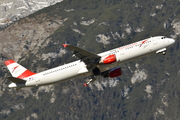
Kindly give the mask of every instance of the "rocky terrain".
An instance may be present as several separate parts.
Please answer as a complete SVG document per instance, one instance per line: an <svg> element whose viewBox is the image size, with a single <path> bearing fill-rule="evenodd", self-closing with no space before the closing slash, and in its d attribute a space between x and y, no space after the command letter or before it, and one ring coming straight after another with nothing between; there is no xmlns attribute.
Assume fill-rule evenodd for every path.
<svg viewBox="0 0 180 120"><path fill-rule="evenodd" d="M173 1L169 0L163 1L159 0L155 1L131 0L88 0L84 1L78 0L74 1L70 0L66 0L59 3L41 10L12 24L4 29L0 30L0 62L1 68L0 73L1 77L0 96L1 103L0 108L0 119L9 120L17 120L21 119L26 120L35 119L39 120L50 119L58 119L63 120L72 119L77 120L81 119L94 120L120 120L178 120L180 117L179 110L180 87L179 83L180 73L179 60L180 56L179 41L180 27L179 4L178 0ZM123 75L115 79L107 78L108 79L100 78L92 84L88 88L84 88L82 84L90 78L87 77L75 79L64 83L34 88L25 88L17 91L6 86L11 82L5 78L10 75L3 62L8 59L13 59L34 72L38 72L75 60L70 52L62 47L61 44L66 43L72 44L94 53L98 53L120 46L146 38L159 35L164 35L176 39L176 43L168 49L166 56L154 54L120 65L123 71ZM10 3L11 1L6 2Z"/></svg>

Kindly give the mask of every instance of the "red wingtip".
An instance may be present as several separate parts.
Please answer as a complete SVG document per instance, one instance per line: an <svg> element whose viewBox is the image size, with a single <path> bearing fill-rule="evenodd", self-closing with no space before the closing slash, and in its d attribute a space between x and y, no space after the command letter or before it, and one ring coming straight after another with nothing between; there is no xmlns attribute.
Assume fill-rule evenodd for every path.
<svg viewBox="0 0 180 120"><path fill-rule="evenodd" d="M88 87L88 84L87 83L83 83L84 87Z"/></svg>
<svg viewBox="0 0 180 120"><path fill-rule="evenodd" d="M68 45L69 44L62 44L65 49Z"/></svg>
<svg viewBox="0 0 180 120"><path fill-rule="evenodd" d="M8 61L4 61L5 65L7 66L13 63L15 63L15 61L11 60L6 60Z"/></svg>

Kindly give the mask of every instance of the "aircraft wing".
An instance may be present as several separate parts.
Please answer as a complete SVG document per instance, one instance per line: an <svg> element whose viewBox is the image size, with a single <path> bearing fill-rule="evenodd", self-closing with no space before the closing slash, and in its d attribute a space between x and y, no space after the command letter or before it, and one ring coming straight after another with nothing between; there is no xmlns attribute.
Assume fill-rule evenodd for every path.
<svg viewBox="0 0 180 120"><path fill-rule="evenodd" d="M72 45L67 44L63 44L64 47L70 49L73 53L74 55L87 64L90 63L94 63L98 62L101 57L101 56L98 55L87 51Z"/></svg>

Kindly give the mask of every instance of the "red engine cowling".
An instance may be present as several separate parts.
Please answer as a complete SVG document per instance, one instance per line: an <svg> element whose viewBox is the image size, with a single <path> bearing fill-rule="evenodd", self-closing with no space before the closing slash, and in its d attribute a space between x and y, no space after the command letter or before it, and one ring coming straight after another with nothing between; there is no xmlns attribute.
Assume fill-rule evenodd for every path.
<svg viewBox="0 0 180 120"><path fill-rule="evenodd" d="M117 77L122 75L122 73L121 68L115 68L110 70L109 70L102 73L102 76L105 77L111 77L112 78Z"/></svg>
<svg viewBox="0 0 180 120"><path fill-rule="evenodd" d="M107 64L108 64L118 61L116 59L116 55L114 54L112 55L110 55L104 58L100 63Z"/></svg>

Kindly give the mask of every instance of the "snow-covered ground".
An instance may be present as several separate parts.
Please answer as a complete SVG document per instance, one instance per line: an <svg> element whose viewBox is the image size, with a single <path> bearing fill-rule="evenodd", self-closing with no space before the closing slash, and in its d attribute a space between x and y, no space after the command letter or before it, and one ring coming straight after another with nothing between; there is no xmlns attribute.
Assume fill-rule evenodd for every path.
<svg viewBox="0 0 180 120"><path fill-rule="evenodd" d="M35 12L45 7L47 7L51 5L53 5L59 2L64 1L62 0L1 0L0 3L0 28L3 28L4 27L10 23L11 23L20 19L21 18L25 17L30 14Z"/></svg>

